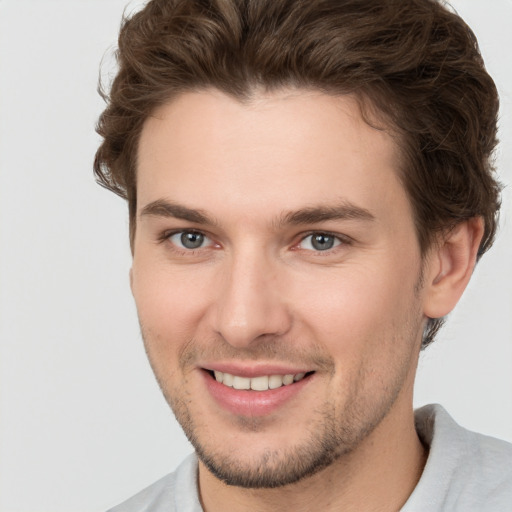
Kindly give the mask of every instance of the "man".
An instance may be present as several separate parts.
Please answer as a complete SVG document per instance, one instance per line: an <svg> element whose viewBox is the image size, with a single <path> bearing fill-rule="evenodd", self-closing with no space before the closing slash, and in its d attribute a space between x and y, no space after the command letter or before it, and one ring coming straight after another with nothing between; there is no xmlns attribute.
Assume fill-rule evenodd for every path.
<svg viewBox="0 0 512 512"><path fill-rule="evenodd" d="M119 39L119 68L97 129L104 140L96 155L95 170L100 183L128 200L133 264L130 277L147 354L163 393L196 451L174 472L113 510L117 511L164 510L217 512L231 506L234 510L503 511L512 507L512 446L462 429L438 405L412 411L413 384L419 352L429 343L464 291L478 258L493 244L500 190L492 166L498 104L495 85L485 70L473 33L460 18L434 0L315 1L281 0L151 0L143 10L124 22Z"/></svg>

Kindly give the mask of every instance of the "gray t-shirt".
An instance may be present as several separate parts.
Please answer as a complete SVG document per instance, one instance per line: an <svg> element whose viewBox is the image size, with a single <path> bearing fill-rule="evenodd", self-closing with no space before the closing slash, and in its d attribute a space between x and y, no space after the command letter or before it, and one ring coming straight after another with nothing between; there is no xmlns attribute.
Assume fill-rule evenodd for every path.
<svg viewBox="0 0 512 512"><path fill-rule="evenodd" d="M512 444L468 431L457 424L440 405L428 405L416 411L415 415L417 431L424 444L430 447L428 459L419 483L400 512L512 512ZM195 455L189 455L181 464L175 472L164 477L125 502L110 510L109 512L203 512L198 497L197 474L197 460Z"/></svg>

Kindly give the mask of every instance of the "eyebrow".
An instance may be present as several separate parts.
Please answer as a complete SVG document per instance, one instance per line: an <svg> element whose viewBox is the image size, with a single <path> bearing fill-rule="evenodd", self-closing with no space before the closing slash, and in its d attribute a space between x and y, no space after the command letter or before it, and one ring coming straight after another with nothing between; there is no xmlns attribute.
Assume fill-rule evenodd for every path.
<svg viewBox="0 0 512 512"><path fill-rule="evenodd" d="M330 220L356 220L371 221L375 220L374 215L368 210L343 200L341 203L335 206L327 206L323 205L307 207L285 213L279 217L275 226L280 227L287 225L292 225L313 224ZM152 216L168 218L176 218L199 224L215 226L219 224L203 210L199 209L194 209L163 199L159 199L145 205L139 215L140 217L147 216Z"/></svg>
<svg viewBox="0 0 512 512"><path fill-rule="evenodd" d="M179 204L168 201L164 199L158 199L144 206L139 215L140 217L147 216L154 216L168 218L176 218L199 224L212 225L212 226L217 224L215 220L202 210L189 208Z"/></svg>
<svg viewBox="0 0 512 512"><path fill-rule="evenodd" d="M289 224L293 225L308 224L313 224L330 220L356 220L371 221L375 220L375 216L368 210L343 200L341 203L335 206L315 206L303 208L299 210L287 213L282 216L278 222L278 225L284 225Z"/></svg>

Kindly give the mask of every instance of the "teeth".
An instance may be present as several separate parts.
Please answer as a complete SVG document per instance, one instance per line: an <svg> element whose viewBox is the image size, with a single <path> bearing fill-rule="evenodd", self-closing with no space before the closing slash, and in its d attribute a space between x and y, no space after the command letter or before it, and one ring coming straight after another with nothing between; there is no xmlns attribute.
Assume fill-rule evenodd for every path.
<svg viewBox="0 0 512 512"><path fill-rule="evenodd" d="M290 374L288 374L283 377L283 383L284 385L288 385L292 384L294 380L294 376Z"/></svg>
<svg viewBox="0 0 512 512"><path fill-rule="evenodd" d="M227 386L239 390L243 390L266 391L270 389L276 389L284 385L288 385L301 380L305 377L305 373L280 375L261 376L250 378L242 377L219 371L214 371L214 375L217 382L222 383Z"/></svg>
<svg viewBox="0 0 512 512"><path fill-rule="evenodd" d="M224 384L229 387L233 387L233 382L234 378L233 375L226 373L224 373L223 376L223 384Z"/></svg>
<svg viewBox="0 0 512 512"><path fill-rule="evenodd" d="M250 388L253 390L260 391L264 391L268 390L269 386L269 377L267 376L260 376L262 377L257 377L250 379Z"/></svg>
<svg viewBox="0 0 512 512"><path fill-rule="evenodd" d="M233 381L233 387L234 389L243 390L247 390L251 388L251 379L238 376L234 376Z"/></svg>
<svg viewBox="0 0 512 512"><path fill-rule="evenodd" d="M273 375L269 377L269 389L275 389L281 387L283 384L283 377L279 375Z"/></svg>

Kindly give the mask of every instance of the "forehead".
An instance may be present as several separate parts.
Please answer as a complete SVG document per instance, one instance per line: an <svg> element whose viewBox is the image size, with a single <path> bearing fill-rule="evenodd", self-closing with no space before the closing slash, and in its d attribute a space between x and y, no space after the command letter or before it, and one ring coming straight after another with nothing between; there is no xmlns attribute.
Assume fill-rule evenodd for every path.
<svg viewBox="0 0 512 512"><path fill-rule="evenodd" d="M262 216L281 213L314 204L344 201L377 210L391 207L396 196L405 194L398 179L399 151L395 141L386 131L373 128L363 118L357 100L351 96L335 97L317 92L288 90L256 95L248 102L243 103L218 91L211 90L183 94L157 109L145 122L139 143L137 191L139 211L149 202L164 198L192 207L201 207L217 214L253 216L256 208Z"/></svg>

